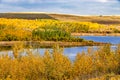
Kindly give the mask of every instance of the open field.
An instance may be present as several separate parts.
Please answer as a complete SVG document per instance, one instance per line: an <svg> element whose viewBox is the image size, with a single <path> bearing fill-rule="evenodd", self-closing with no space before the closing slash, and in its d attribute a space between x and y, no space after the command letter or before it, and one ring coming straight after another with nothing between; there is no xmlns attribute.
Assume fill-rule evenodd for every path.
<svg viewBox="0 0 120 80"><path fill-rule="evenodd" d="M50 13L52 14L48 13L0 13L0 18L12 18L27 19L52 19L64 21L72 21L87 22L92 22L96 23L109 25L112 24L120 24L120 16L108 16L110 15L106 16L101 16L103 15L95 16L80 16L74 15L60 14L54 14Z"/></svg>
<svg viewBox="0 0 120 80"><path fill-rule="evenodd" d="M96 23L109 25L112 24L120 24L120 16L108 16L110 15L106 16L107 15L103 16L102 15L96 16L78 16L74 15L60 14L48 14L51 16L56 19L64 21L73 21L86 22L92 22Z"/></svg>

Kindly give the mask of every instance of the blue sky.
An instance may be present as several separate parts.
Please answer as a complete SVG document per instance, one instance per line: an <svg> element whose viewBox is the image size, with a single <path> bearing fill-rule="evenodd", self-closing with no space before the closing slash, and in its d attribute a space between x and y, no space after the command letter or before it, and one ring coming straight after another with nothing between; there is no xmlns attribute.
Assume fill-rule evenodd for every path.
<svg viewBox="0 0 120 80"><path fill-rule="evenodd" d="M82 15L120 15L120 0L0 0L0 12L41 12L58 13L73 14Z"/></svg>

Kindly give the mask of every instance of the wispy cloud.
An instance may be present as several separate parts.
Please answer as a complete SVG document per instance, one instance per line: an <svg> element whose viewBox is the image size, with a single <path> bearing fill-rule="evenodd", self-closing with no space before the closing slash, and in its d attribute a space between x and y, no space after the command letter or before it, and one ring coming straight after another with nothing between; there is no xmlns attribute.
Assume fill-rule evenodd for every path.
<svg viewBox="0 0 120 80"><path fill-rule="evenodd" d="M0 12L33 12L31 11L36 12L53 12L62 13L77 14L87 15L92 14L92 15L96 14L94 15L105 14L120 14L120 9L119 0L0 0Z"/></svg>
<svg viewBox="0 0 120 80"><path fill-rule="evenodd" d="M6 3L26 3L24 2L29 3L41 3L45 2L50 3L55 3L58 2L56 3L60 2L58 3L64 2L68 2L73 0L13 0L15 1L11 0L1 0L1 2Z"/></svg>
<svg viewBox="0 0 120 80"><path fill-rule="evenodd" d="M11 0L1 0L1 2L6 3L24 3L22 2L26 3L24 2L31 3L41 3L46 2L51 3L55 3L68 2L81 2L85 1L94 2L105 2L114 1L118 1L116 0L13 0L15 1Z"/></svg>

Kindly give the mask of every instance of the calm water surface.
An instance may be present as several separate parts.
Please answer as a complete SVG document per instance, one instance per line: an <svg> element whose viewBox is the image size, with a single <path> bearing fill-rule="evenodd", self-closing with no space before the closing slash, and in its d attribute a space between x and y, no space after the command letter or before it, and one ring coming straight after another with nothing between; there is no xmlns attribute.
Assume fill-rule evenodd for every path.
<svg viewBox="0 0 120 80"><path fill-rule="evenodd" d="M63 52L64 54L64 55L68 56L71 60L75 60L74 59L77 53L80 53L84 51L85 52L87 52L88 47L93 48L95 50L97 50L97 46L83 46L79 47L72 47L64 48ZM91 40L99 42L106 42L114 44L119 44L120 42L120 37L116 36L118 37L114 36L81 36L81 38L83 38L87 40ZM51 53L52 51L52 49L50 48L39 48L37 49L30 49L34 52L37 52L41 54L42 55L43 55L46 49L50 51ZM12 56L12 51L8 51L8 54ZM111 48L115 50L116 48L116 46L112 46ZM0 53L2 54L6 52L5 51L1 51Z"/></svg>
<svg viewBox="0 0 120 80"><path fill-rule="evenodd" d="M120 36L81 36L81 38L83 38L87 40L92 40L98 42L102 42L114 44L120 44Z"/></svg>

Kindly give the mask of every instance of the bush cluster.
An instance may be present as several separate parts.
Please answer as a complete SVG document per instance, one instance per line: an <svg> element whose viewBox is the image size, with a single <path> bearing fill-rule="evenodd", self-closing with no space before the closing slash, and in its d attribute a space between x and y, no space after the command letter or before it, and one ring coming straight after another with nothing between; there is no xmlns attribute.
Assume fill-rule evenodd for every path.
<svg viewBox="0 0 120 80"><path fill-rule="evenodd" d="M15 46L13 49L13 56L7 55L1 55L0 58L0 79L3 80L83 80L88 80L92 78L99 77L108 74L114 74L119 75L120 71L120 46L118 46L114 53L110 48L110 45L105 45L107 46L102 47L95 51L89 47L87 52L78 53L74 61L72 61L62 53L62 49L58 47L54 48L53 52L51 54L47 49L43 56L40 55L34 52L34 53L29 50L26 50L26 51L21 47L23 46ZM26 54L23 54L23 52L26 52ZM107 80L108 76L107 78L104 80Z"/></svg>
<svg viewBox="0 0 120 80"><path fill-rule="evenodd" d="M114 32L115 33L119 33L120 31L117 27L113 26L108 26L100 24L88 22L66 22L55 20L44 19L43 21L43 19L39 20L40 19L34 20L17 19L10 19L0 18L0 41L24 41L37 40L41 39L44 40L48 39L46 40L53 40L57 41L62 40L68 40L71 33L95 33L93 32L102 33L110 33ZM42 37L38 37L39 34ZM49 38L47 37L52 36ZM60 38L60 39L58 38L59 36ZM76 41L78 40L79 42L78 38ZM73 40L75 39L70 39ZM36 36L37 34L37 38ZM57 34L59 35L56 35Z"/></svg>

